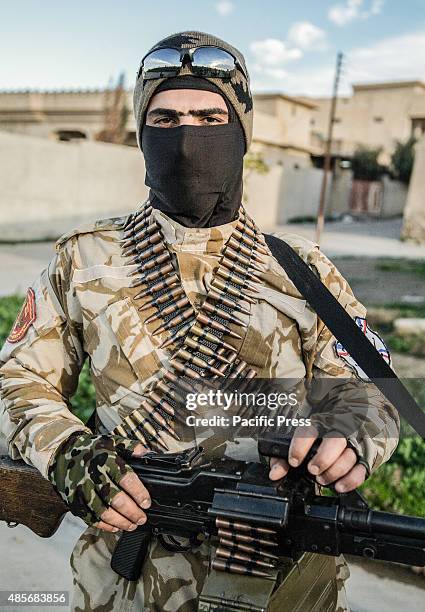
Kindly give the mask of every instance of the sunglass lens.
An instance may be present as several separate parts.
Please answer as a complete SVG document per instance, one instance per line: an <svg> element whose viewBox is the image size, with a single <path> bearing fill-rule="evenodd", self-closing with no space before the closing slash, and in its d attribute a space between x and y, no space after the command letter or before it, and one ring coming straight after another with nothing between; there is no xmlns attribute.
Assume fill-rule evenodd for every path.
<svg viewBox="0 0 425 612"><path fill-rule="evenodd" d="M144 78L149 78L150 75L157 77L159 72L163 72L166 73L179 70L181 66L180 57L180 52L175 49L159 49L154 51L144 58L142 69Z"/></svg>
<svg viewBox="0 0 425 612"><path fill-rule="evenodd" d="M232 55L221 49L213 47L199 47L193 52L192 65L192 69L195 69L198 74L205 72L207 74L217 74L217 76L225 76L230 74L235 68L235 61Z"/></svg>

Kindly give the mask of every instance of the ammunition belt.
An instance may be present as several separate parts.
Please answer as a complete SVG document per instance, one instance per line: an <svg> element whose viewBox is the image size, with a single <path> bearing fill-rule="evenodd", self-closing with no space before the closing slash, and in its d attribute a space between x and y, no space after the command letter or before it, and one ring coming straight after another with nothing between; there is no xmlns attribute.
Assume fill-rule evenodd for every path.
<svg viewBox="0 0 425 612"><path fill-rule="evenodd" d="M275 570L278 557L275 553L277 547L276 534L273 529L262 527L254 527L246 523L233 521L217 517L216 524L218 531L219 543L215 552L215 557L211 563L211 567L216 570L245 575L250 575L260 577L269 577L271 572Z"/></svg>
<svg viewBox="0 0 425 612"><path fill-rule="evenodd" d="M166 333L166 338L160 346L172 351L170 362L161 368L160 375L139 408L127 415L113 433L138 439L147 448L158 451L169 451L165 433L178 440L174 425L186 392L193 393L197 381L205 385L208 380L231 379L238 377L250 379L256 376L256 370L243 360L238 358L238 350L225 340L242 341L242 335L233 329L247 327L240 315L249 315L249 306L257 302L252 295L258 293L262 284L259 277L264 270L262 264L269 251L262 235L242 206L237 224L221 251L219 264L213 275L210 288L198 312L191 305L182 286L178 269L166 244L161 228L151 216L152 206L146 205L128 218L122 243L123 254L132 268L130 275L134 277L131 286L142 289L132 298L137 302L145 300L138 308L141 312L154 307L155 311L144 323L160 322L152 334Z"/></svg>

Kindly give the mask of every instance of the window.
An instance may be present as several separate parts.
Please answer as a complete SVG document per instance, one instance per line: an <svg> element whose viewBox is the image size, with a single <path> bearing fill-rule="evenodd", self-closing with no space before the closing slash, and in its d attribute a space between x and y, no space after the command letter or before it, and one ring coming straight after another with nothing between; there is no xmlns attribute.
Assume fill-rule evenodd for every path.
<svg viewBox="0 0 425 612"><path fill-rule="evenodd" d="M419 118L415 118L411 120L411 135L415 138L420 138L425 132L425 117L420 118L419 116Z"/></svg>
<svg viewBox="0 0 425 612"><path fill-rule="evenodd" d="M375 116L373 119L374 122L377 123L382 123L383 121L383 117L379 116Z"/></svg>
<svg viewBox="0 0 425 612"><path fill-rule="evenodd" d="M55 134L58 140L64 142L68 142L82 140L87 138L87 136L84 132L77 130L56 130Z"/></svg>

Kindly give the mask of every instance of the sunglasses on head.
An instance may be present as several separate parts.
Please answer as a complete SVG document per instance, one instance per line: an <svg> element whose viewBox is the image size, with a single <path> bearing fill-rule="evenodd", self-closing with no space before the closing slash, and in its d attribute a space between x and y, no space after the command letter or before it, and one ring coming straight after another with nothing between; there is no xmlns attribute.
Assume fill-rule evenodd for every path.
<svg viewBox="0 0 425 612"><path fill-rule="evenodd" d="M235 57L231 54L223 49L211 46L203 46L189 49L163 48L157 49L147 54L143 59L138 73L137 78L141 76L145 79L151 79L166 78L178 75L182 67L189 63L193 74L198 76L209 77L229 78L233 76L238 68L247 79L246 73Z"/></svg>

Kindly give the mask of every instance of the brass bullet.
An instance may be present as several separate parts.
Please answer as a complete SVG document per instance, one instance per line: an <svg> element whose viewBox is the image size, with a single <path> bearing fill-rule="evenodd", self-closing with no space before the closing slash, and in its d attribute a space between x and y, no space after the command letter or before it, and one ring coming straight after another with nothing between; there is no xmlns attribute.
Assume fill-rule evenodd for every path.
<svg viewBox="0 0 425 612"><path fill-rule="evenodd" d="M261 244L257 243L259 242L243 234L238 230L234 230L233 234L235 238L241 241L247 246L254 249L260 253L264 255L268 255L267 248Z"/></svg>
<svg viewBox="0 0 425 612"><path fill-rule="evenodd" d="M233 347L225 342L220 338L209 332L199 326L195 324L191 327L191 332L200 338L202 338L225 348L230 351L234 351Z"/></svg>
<svg viewBox="0 0 425 612"><path fill-rule="evenodd" d="M164 251L166 252L162 253L157 257L143 264L143 271L152 269L153 268L158 265L160 265L164 263L170 259L171 257L168 251Z"/></svg>
<svg viewBox="0 0 425 612"><path fill-rule="evenodd" d="M249 544L258 544L262 546L269 547L277 547L277 542L262 538L258 537L254 537L246 534L230 531L222 529L219 529L218 532L219 537L227 538L233 541L246 543Z"/></svg>
<svg viewBox="0 0 425 612"><path fill-rule="evenodd" d="M220 571L224 571L230 573L234 573L242 575L250 575L258 577L269 577L269 574L260 570L252 568L245 567L245 566L220 559L214 559L212 562L212 568Z"/></svg>
<svg viewBox="0 0 425 612"><path fill-rule="evenodd" d="M152 293L155 293L161 290L171 286L179 282L179 278L175 273L169 277L159 282L154 285L143 290L136 295L134 299L140 299Z"/></svg>
<svg viewBox="0 0 425 612"><path fill-rule="evenodd" d="M167 302L172 299L174 299L184 294L184 289L180 286L178 286L166 292L157 298L154 298L143 305L139 307L139 311L143 311L148 309L162 304Z"/></svg>
<svg viewBox="0 0 425 612"><path fill-rule="evenodd" d="M263 549L256 546L252 546L242 543L238 543L233 540L222 538L220 540L220 544L233 550L237 551L241 551L253 554L257 553L263 557L267 557L271 559L278 560L279 557L268 550Z"/></svg>
<svg viewBox="0 0 425 612"><path fill-rule="evenodd" d="M129 216L129 217L124 227L125 228L133 226L137 223L144 219L152 213L152 206L148 205L135 213Z"/></svg>
<svg viewBox="0 0 425 612"><path fill-rule="evenodd" d="M171 416L174 416L174 408L164 399L154 391L152 390L149 394L149 398L154 402L160 406L165 412ZM160 386L158 382L157 387Z"/></svg>
<svg viewBox="0 0 425 612"><path fill-rule="evenodd" d="M180 373L189 377L189 378L196 379L202 378L200 374L198 372L191 368L185 365L180 362L175 358L170 360L170 365L176 370Z"/></svg>
<svg viewBox="0 0 425 612"><path fill-rule="evenodd" d="M247 256L247 257L251 257L255 259L260 263L264 262L263 261L263 260L260 256L260 254L255 252L252 248L250 249L245 246L237 241L235 238L231 237L228 242L229 246L235 250L236 252L240 252Z"/></svg>
<svg viewBox="0 0 425 612"><path fill-rule="evenodd" d="M169 346L174 343L180 338L186 335L192 324L192 321L189 321L188 323L178 330L178 332L174 334L169 338L164 341L160 346L161 350Z"/></svg>
<svg viewBox="0 0 425 612"><path fill-rule="evenodd" d="M245 553L228 550L229 549L219 546L216 550L216 556L220 558L234 560L249 564L253 564L255 566L269 568L273 569L275 567L274 564L265 561L258 557L258 555L250 555Z"/></svg>
<svg viewBox="0 0 425 612"><path fill-rule="evenodd" d="M148 284L146 283L152 282L156 280L160 277L165 275L169 272L173 271L173 265L170 263L164 265L157 270L155 270L145 275L141 275L140 279L143 283Z"/></svg>
<svg viewBox="0 0 425 612"><path fill-rule="evenodd" d="M192 393L193 391L193 386L192 386L186 382L180 377L176 376L173 372L166 370L164 373L164 378L171 382L178 387L179 387L188 393Z"/></svg>
<svg viewBox="0 0 425 612"><path fill-rule="evenodd" d="M227 327L221 324L204 314L200 312L197 317L197 321L212 328L225 334L238 339L242 339L242 336L231 330Z"/></svg>
<svg viewBox="0 0 425 612"><path fill-rule="evenodd" d="M188 336L185 340L185 344L194 349L210 357L216 358L226 364L230 364L229 360L224 357L217 352L214 351L210 348L193 339L192 337Z"/></svg>
<svg viewBox="0 0 425 612"><path fill-rule="evenodd" d="M194 312L191 306L182 312L177 314L168 321L157 328L152 332L153 337L154 336L181 323L186 320L194 316Z"/></svg>
<svg viewBox="0 0 425 612"><path fill-rule="evenodd" d="M224 293L217 291L214 289L210 289L208 293L208 297L220 302L224 305L235 310L247 315L250 315L250 311L239 304L239 302L233 300L226 297Z"/></svg>
<svg viewBox="0 0 425 612"><path fill-rule="evenodd" d="M139 423L139 427L141 427L152 437L155 442L160 444L165 450L169 450L169 448L162 439L159 441L160 434L150 421L149 418L143 415L136 409L132 414L137 419Z"/></svg>
<svg viewBox="0 0 425 612"><path fill-rule="evenodd" d="M174 302L167 307L160 311L152 315L145 320L145 324L151 323L153 321L158 320L170 314L176 310L180 309L189 303L188 297L184 297L179 300Z"/></svg>
<svg viewBox="0 0 425 612"><path fill-rule="evenodd" d="M216 375L220 376L224 376L224 374L209 364L207 362L192 354L188 351L184 349L180 349L177 355L180 359L184 359L188 364L193 364L203 369L205 369Z"/></svg>
<svg viewBox="0 0 425 612"><path fill-rule="evenodd" d="M276 531L272 529L265 527L258 526L253 526L248 523L244 523L239 521L235 521L224 519L217 517L215 523L217 528L232 529L243 532L253 534L259 534L272 536L276 536Z"/></svg>
<svg viewBox="0 0 425 612"><path fill-rule="evenodd" d="M262 274L255 269L251 268L246 268L236 263L230 259L224 256L221 261L219 265L224 265L229 271L234 272L242 276L248 277L250 275L257 277Z"/></svg>
<svg viewBox="0 0 425 612"><path fill-rule="evenodd" d="M150 418L154 419L157 424L164 430L168 432L173 438L179 441L180 439L179 437L169 424L168 424L166 420L160 413L155 406L151 404L150 400L144 400L141 405L149 413Z"/></svg>
<svg viewBox="0 0 425 612"><path fill-rule="evenodd" d="M211 283L215 288L217 288L225 293L229 293L231 295L244 300L245 301L252 304L255 304L255 300L249 296L247 296L240 290L235 287L231 286L219 278L214 278Z"/></svg>
<svg viewBox="0 0 425 612"><path fill-rule="evenodd" d="M184 401L184 397L178 393L177 389L170 386L162 379L156 383L156 388L160 390L163 394L172 399L178 402ZM153 391L149 393L149 397L152 397L153 400L154 398L152 394L158 395ZM174 416L174 407L170 406L173 411L172 415ZM164 401L166 400L161 400Z"/></svg>
<svg viewBox="0 0 425 612"><path fill-rule="evenodd" d="M243 327L248 327L247 323L244 322L239 319L232 313L230 313L211 304L207 300L203 304L202 308L211 314L216 315L227 321L233 322Z"/></svg>
<svg viewBox="0 0 425 612"><path fill-rule="evenodd" d="M249 270L253 269L261 273L265 272L267 270L263 267L260 267L256 261L237 252L229 246L226 246L224 252L224 256L232 260L238 261L241 265L246 266Z"/></svg>

